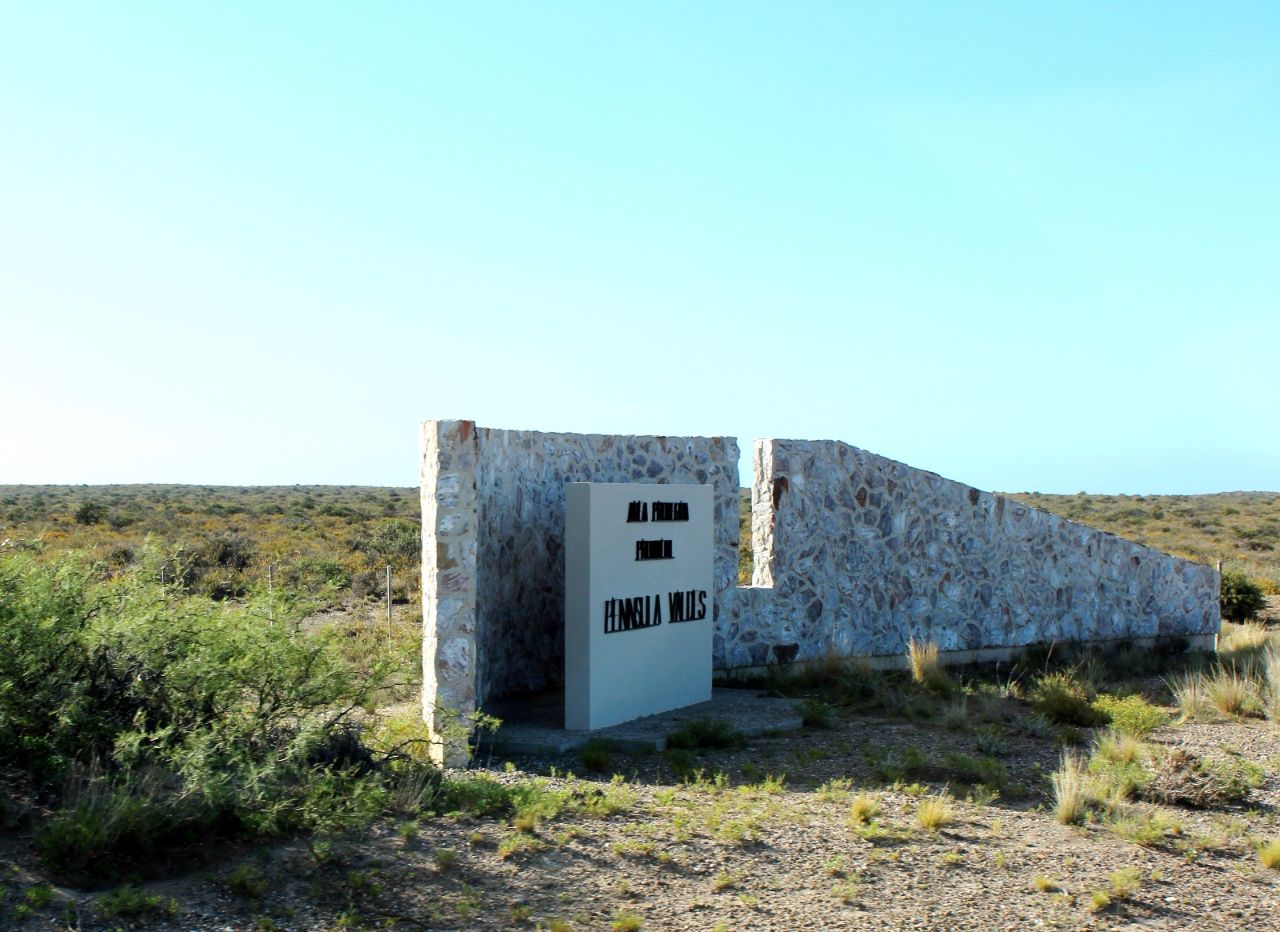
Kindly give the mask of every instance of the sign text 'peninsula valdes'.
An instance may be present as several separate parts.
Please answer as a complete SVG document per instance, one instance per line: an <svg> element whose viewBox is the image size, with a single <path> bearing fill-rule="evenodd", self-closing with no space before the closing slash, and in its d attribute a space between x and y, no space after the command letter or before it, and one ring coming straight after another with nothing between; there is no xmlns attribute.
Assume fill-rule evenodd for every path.
<svg viewBox="0 0 1280 932"><path fill-rule="evenodd" d="M706 619L707 591L691 589L660 594L608 598L604 605L604 633L614 633L656 627L664 623L664 603L666 623L681 623ZM626 523L662 522L689 522L689 504L683 501L655 501L633 500L628 503ZM668 539L640 539L635 542L635 561L674 559L673 543Z"/></svg>

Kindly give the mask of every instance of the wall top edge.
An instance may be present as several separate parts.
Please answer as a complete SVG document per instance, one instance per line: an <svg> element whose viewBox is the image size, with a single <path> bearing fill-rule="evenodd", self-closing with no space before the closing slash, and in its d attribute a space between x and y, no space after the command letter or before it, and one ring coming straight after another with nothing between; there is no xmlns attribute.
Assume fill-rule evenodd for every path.
<svg viewBox="0 0 1280 932"><path fill-rule="evenodd" d="M613 439L626 439L638 441L689 441L730 442L737 443L737 437L728 435L673 435L613 433L594 433L498 428L482 426L470 421L477 433L487 436L499 435L518 436L537 436L551 438L581 438L594 440ZM428 419L421 422L424 426L439 424L460 423L467 419Z"/></svg>
<svg viewBox="0 0 1280 932"><path fill-rule="evenodd" d="M773 444L784 446L829 446L842 447L856 454L861 454L878 459L894 466L899 466L926 477L933 477L960 490L972 490L981 496L993 499L1002 498L1030 511L1060 521L1066 525L1105 537L1113 538L1147 553L1188 565L1213 570L1212 564L1174 555L1154 547L1140 543L1129 538L1066 518L1016 499L1007 493L988 491L941 475L842 441L826 440L758 439L756 445Z"/></svg>
<svg viewBox="0 0 1280 932"><path fill-rule="evenodd" d="M920 475L934 478L963 490L972 490L983 496L1005 498L1030 511L1098 535L1115 538L1143 551L1188 565L1213 570L1212 564L1177 556L1119 535L1060 516L1012 498L1009 495L985 490L839 440L815 439L756 438L753 442L757 449L767 444L781 446L828 446L846 449L853 453L874 457L889 464L911 470ZM482 427L468 419L431 418L421 421L422 428L441 425L466 424L478 435L486 437L519 437L570 438L596 441L625 439L640 442L702 442L739 444L737 436L723 435L704 436L699 435L613 434L547 431Z"/></svg>

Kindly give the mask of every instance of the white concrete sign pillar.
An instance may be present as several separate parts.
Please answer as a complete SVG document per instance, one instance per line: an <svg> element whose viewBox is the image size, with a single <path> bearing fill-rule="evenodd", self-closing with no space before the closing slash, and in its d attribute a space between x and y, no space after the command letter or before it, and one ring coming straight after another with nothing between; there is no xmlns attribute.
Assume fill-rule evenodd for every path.
<svg viewBox="0 0 1280 932"><path fill-rule="evenodd" d="M565 728L590 731L711 699L713 615L713 497L711 485L569 483L566 487Z"/></svg>

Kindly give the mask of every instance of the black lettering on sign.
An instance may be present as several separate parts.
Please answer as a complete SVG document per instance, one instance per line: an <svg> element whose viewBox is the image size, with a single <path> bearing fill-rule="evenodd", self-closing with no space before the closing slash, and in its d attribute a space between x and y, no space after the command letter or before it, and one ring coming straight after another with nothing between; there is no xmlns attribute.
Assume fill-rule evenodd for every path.
<svg viewBox="0 0 1280 932"><path fill-rule="evenodd" d="M608 599L604 602L604 633L612 633L655 627L662 624L662 607L659 595Z"/></svg>
<svg viewBox="0 0 1280 932"><path fill-rule="evenodd" d="M707 614L706 603L706 590L687 590L668 593L668 619L670 624L694 621L705 619Z"/></svg>
<svg viewBox="0 0 1280 932"><path fill-rule="evenodd" d="M649 540L636 540L635 561L673 559L672 541L667 539Z"/></svg>
<svg viewBox="0 0 1280 932"><path fill-rule="evenodd" d="M689 518L688 502L672 502L654 501L652 515L652 521L680 521L687 522Z"/></svg>
<svg viewBox="0 0 1280 932"><path fill-rule="evenodd" d="M628 503L628 510L627 523L637 523L648 522L649 518L648 513L648 503L641 501L633 501Z"/></svg>

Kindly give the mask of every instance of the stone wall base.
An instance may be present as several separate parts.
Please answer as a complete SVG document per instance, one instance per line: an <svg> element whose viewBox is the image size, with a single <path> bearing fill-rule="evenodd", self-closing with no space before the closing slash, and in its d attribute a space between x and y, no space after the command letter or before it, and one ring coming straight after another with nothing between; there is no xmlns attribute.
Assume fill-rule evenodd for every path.
<svg viewBox="0 0 1280 932"><path fill-rule="evenodd" d="M887 655L799 661L785 665L777 664L739 667L714 671L717 682L731 683L737 679L766 675L783 670L798 671L811 668L819 668L831 662L866 663L874 670L901 670L910 667L906 654ZM1207 634L1170 638L1145 637L1121 639L1066 642L1060 645L1061 650L1075 652L1126 645L1137 648L1153 649L1177 640L1185 642L1187 652L1211 653L1217 650L1217 634ZM1025 645L1018 647L993 647L970 650L939 651L939 658L942 664L948 666L980 665L1012 662L1027 651L1042 645Z"/></svg>

